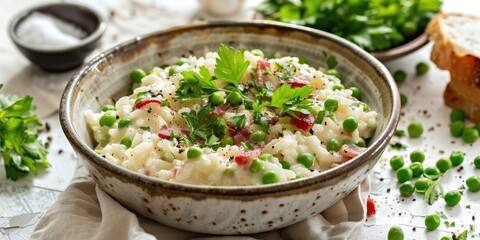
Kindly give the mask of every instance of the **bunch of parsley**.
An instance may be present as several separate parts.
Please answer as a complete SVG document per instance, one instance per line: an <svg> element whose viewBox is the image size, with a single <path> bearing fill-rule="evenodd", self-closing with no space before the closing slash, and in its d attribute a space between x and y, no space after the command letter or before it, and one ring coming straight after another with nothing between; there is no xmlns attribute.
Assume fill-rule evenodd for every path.
<svg viewBox="0 0 480 240"><path fill-rule="evenodd" d="M14 180L31 172L37 175L37 164L46 167L50 165L46 159L47 150L38 138L38 130L41 125L35 113L35 108L32 96L26 96L22 98L12 95L0 94L0 150L4 162L7 178Z"/></svg>
<svg viewBox="0 0 480 240"><path fill-rule="evenodd" d="M420 35L434 14L440 10L441 0L373 0L369 1L361 0L266 0L263 4L258 7L257 11L263 14L267 19L297 24L330 32L353 42L370 52L381 51L400 45Z"/></svg>

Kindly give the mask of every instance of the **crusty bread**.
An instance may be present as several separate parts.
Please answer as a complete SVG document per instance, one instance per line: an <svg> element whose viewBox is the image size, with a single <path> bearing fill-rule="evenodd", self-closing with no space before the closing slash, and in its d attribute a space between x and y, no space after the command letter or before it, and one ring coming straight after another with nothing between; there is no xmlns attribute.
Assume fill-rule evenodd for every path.
<svg viewBox="0 0 480 240"><path fill-rule="evenodd" d="M431 59L439 68L450 71L451 81L445 90L444 99L446 104L453 108L459 108L465 111L470 119L476 122L480 122L480 16L473 16L458 14L450 14L440 13L435 16L426 28L426 32L428 36L434 43L431 55Z"/></svg>

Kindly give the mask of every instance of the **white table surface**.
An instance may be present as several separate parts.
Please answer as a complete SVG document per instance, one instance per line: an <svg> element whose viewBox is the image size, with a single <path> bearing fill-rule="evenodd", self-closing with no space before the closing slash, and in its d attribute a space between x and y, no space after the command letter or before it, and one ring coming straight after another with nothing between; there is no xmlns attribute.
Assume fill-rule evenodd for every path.
<svg viewBox="0 0 480 240"><path fill-rule="evenodd" d="M390 156L399 154L407 157L408 153L415 149L420 149L426 153L427 159L423 166L433 165L441 157L446 157L454 150L460 150L467 153L462 171L453 170L449 172L442 182L446 190L457 189L467 177L480 174L480 170L475 170L472 161L474 157L480 155L480 140L472 144L466 144L460 139L453 139L449 133L448 126L450 109L443 104L442 93L449 79L448 73L439 70L432 64L429 73L418 78L414 74L415 64L420 61L429 61L430 45L403 58L385 64L390 70L403 69L408 73L408 80L400 86L400 91L408 96L409 102L403 110L399 128L405 130L409 122L417 119L423 123L425 131L420 139L394 138L408 145L406 150L399 151L388 148L383 159L377 165L371 175L372 183L371 197L376 200L377 214L369 218L364 226L367 239L385 239L389 228L394 225L402 226L407 239L438 239L442 236L469 230L469 239L480 239L480 193L464 192L460 205L448 208L441 199L430 206L417 193L413 197L405 198L399 196L396 178L387 161ZM8 22L14 14L28 7L45 1L35 0L1 0L0 8L0 82L5 84L5 91L22 95L29 94L35 97L36 104L40 105L40 115L45 116L43 121L49 123L51 130L42 134L42 138L52 137L48 158L53 167L41 171L37 177L29 176L15 182L6 179L2 162L0 168L0 239L28 239L36 223L57 197L67 186L75 170L77 159L61 130L56 112L59 96L73 71L60 74L46 73L32 66L17 50L8 38L7 31ZM114 45L138 35L173 26L185 24L200 19L210 18L202 12L198 1L187 0L164 1L160 0L77 0L93 6L108 16L109 26L100 46L90 57ZM480 0L445 0L443 7L444 11L480 14ZM424 215L442 211L448 218L443 220L456 222L455 227L448 227L442 224L438 231L427 232L423 226ZM252 6L258 5L259 0L247 0L243 10L234 19L249 19L252 15Z"/></svg>

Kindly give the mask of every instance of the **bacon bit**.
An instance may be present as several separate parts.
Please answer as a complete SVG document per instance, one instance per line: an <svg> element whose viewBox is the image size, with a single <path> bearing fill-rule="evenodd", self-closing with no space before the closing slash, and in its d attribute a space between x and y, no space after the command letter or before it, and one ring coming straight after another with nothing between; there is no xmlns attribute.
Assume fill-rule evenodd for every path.
<svg viewBox="0 0 480 240"><path fill-rule="evenodd" d="M257 78L260 84L262 84L265 82L270 82L272 79L270 75L265 75L262 73L266 70L269 70L271 66L270 62L269 62L265 60L259 60L257 63Z"/></svg>
<svg viewBox="0 0 480 240"><path fill-rule="evenodd" d="M159 138L164 139L170 140L170 137L172 133L180 134L184 134L184 132L182 130L174 128L170 128L165 125L163 125L157 135Z"/></svg>
<svg viewBox="0 0 480 240"><path fill-rule="evenodd" d="M275 125L279 120L279 118L275 116L273 117L266 117L266 122L271 125Z"/></svg>
<svg viewBox="0 0 480 240"><path fill-rule="evenodd" d="M261 149L259 148L255 148L255 149L242 152L234 158L234 159L237 164L242 165L248 166L251 164L252 160L258 157L261 153Z"/></svg>
<svg viewBox="0 0 480 240"><path fill-rule="evenodd" d="M366 151L366 148L362 147L358 147L354 146L351 147L347 145L343 145L340 150L339 153L342 157L343 155L344 160L347 161L357 156Z"/></svg>
<svg viewBox="0 0 480 240"><path fill-rule="evenodd" d="M179 172L181 169L181 168L177 166L178 167L174 167L172 170L173 175L176 176Z"/></svg>
<svg viewBox="0 0 480 240"><path fill-rule="evenodd" d="M368 197L367 200L366 204L367 212L367 217L368 217L372 216L376 214L376 210L375 201L370 197Z"/></svg>
<svg viewBox="0 0 480 240"><path fill-rule="evenodd" d="M296 114L297 117L292 117L291 120L291 124L295 125L298 128L302 130L307 131L314 126L315 118L312 114L305 114L298 112Z"/></svg>
<svg viewBox="0 0 480 240"><path fill-rule="evenodd" d="M231 124L227 124L228 130L228 135L234 138L235 142L237 145L249 139L251 134L249 130L245 127L240 129L234 129L234 126Z"/></svg>
<svg viewBox="0 0 480 240"><path fill-rule="evenodd" d="M222 104L220 105L215 107L215 109L209 114L212 115L223 116L225 114L225 110L229 107L228 106L227 104Z"/></svg>
<svg viewBox="0 0 480 240"><path fill-rule="evenodd" d="M145 169L144 172L146 176L150 176L150 174L151 174L149 169Z"/></svg>
<svg viewBox="0 0 480 240"><path fill-rule="evenodd" d="M286 80L285 79L285 83L290 84L292 88L298 88L309 85L310 83L310 79L308 76L304 75L298 75Z"/></svg>
<svg viewBox="0 0 480 240"><path fill-rule="evenodd" d="M162 104L162 101L157 99L151 98L149 99L145 99L137 102L134 106L134 110L137 109L139 109L149 104L153 103Z"/></svg>

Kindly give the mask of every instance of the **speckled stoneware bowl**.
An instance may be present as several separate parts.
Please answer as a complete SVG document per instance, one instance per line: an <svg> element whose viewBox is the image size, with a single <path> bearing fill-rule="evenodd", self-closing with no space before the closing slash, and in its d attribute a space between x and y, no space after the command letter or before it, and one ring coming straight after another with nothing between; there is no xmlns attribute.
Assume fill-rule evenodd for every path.
<svg viewBox="0 0 480 240"><path fill-rule="evenodd" d="M399 117L400 102L395 83L386 68L369 54L345 40L324 32L285 24L259 21L255 22L218 22L175 28L140 37L109 50L89 62L76 73L66 88L61 102L60 117L62 127L68 139L89 170L92 176L102 189L127 208L143 216L173 227L198 232L216 234L248 234L278 229L314 216L349 194L369 173L383 152L392 136ZM129 75L133 68L149 69L162 64L168 59L191 55L203 55L205 51L218 49L220 43L251 49L256 48L264 50L267 56L277 51L284 55L303 56L315 67L325 66L325 53L336 57L346 86L353 85L360 87L363 93L362 99L379 113L377 130L370 142L367 151L342 165L315 176L277 184L242 187L214 187L174 183L135 173L107 161L92 150L95 145L85 120L84 113L89 109L96 111L111 97L115 98L126 94L131 89Z"/></svg>

